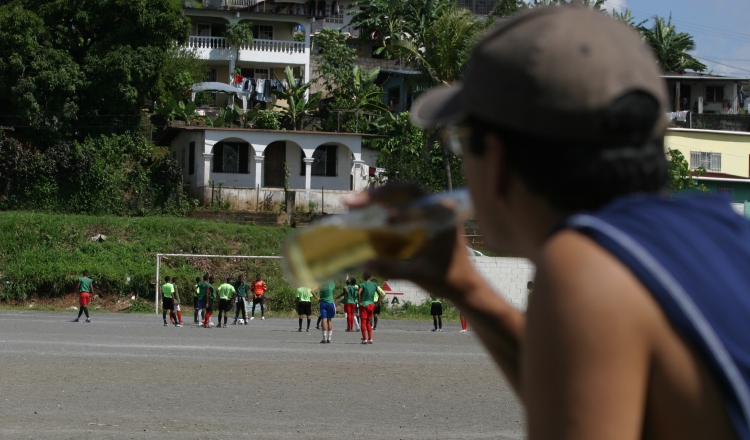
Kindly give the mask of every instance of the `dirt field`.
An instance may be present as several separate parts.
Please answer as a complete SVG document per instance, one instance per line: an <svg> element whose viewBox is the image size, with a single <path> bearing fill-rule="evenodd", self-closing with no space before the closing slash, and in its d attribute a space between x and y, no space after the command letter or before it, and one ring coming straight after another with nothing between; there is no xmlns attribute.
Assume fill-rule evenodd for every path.
<svg viewBox="0 0 750 440"><path fill-rule="evenodd" d="M187 316L185 328L163 327L161 318L153 315L92 314L93 323L71 323L74 313L0 311L0 438L165 438L212 439L246 437L282 439L407 438L483 438L524 439L522 410L501 376L472 333L460 333L456 324L448 324L442 333L431 333L431 323L381 320L372 345L362 346L358 333L346 333L344 319L335 319L332 344L320 344L321 334L317 331L296 333L297 319L256 319L248 325L208 329L197 328Z"/></svg>

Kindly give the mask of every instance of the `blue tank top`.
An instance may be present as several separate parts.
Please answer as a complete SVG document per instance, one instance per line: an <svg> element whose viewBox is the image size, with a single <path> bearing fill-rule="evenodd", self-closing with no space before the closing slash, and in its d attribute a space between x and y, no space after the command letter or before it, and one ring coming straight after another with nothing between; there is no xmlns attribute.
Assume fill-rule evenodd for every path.
<svg viewBox="0 0 750 440"><path fill-rule="evenodd" d="M733 211L726 200L711 196L693 196L671 200L660 196L630 196L616 200L597 212L577 214L566 220L564 227L575 229L588 236L626 265L651 293L678 332L706 363L719 384L729 414L740 439L750 440L750 222Z"/></svg>

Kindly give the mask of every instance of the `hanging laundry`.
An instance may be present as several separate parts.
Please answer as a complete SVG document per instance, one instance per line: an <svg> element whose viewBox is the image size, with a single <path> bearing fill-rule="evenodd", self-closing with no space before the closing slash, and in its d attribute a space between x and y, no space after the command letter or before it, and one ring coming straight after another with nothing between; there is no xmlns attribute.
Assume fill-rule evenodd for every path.
<svg viewBox="0 0 750 440"><path fill-rule="evenodd" d="M266 79L264 82L263 98L263 102L267 103L272 102L272 95L271 97L272 89L271 80Z"/></svg>
<svg viewBox="0 0 750 440"><path fill-rule="evenodd" d="M339 4L339 2L334 0L331 4L331 15L340 15Z"/></svg>
<svg viewBox="0 0 750 440"><path fill-rule="evenodd" d="M326 4L325 0L319 0L317 4L318 9L318 13L317 15L321 17L326 17Z"/></svg>

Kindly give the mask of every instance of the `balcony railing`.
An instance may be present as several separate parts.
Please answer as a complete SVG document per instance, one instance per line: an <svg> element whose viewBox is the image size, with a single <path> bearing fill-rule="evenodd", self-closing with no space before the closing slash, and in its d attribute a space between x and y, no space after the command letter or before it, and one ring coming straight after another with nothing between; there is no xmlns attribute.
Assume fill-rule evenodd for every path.
<svg viewBox="0 0 750 440"><path fill-rule="evenodd" d="M260 3L258 0L183 0L183 8L194 9L232 10L248 10Z"/></svg>
<svg viewBox="0 0 750 440"><path fill-rule="evenodd" d="M256 39L252 44L241 45L239 50L246 50L264 52L290 53L298 53L303 54L305 51L305 43L296 41ZM187 45L189 48L200 49L225 49L229 47L224 37L190 36Z"/></svg>
<svg viewBox="0 0 750 440"><path fill-rule="evenodd" d="M255 39L251 45L241 45L239 50L248 50L264 52L295 53L305 53L305 43L303 42L283 40L275 40Z"/></svg>
<svg viewBox="0 0 750 440"><path fill-rule="evenodd" d="M194 36L190 36L187 45L189 48L200 49L225 49L227 46L225 37Z"/></svg>

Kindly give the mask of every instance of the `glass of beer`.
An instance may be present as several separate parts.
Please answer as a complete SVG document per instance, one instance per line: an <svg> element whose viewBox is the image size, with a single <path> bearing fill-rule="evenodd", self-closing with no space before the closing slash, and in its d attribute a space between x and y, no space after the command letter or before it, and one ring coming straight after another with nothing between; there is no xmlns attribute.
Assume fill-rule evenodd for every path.
<svg viewBox="0 0 750 440"><path fill-rule="evenodd" d="M462 189L451 192L434 194L413 201L407 205L396 209L374 204L340 215L328 216L290 235L282 247L282 263L290 281L296 286L314 286L355 269L363 263L374 258L401 260L414 256L431 236L455 226L457 220L472 210L468 190Z"/></svg>

